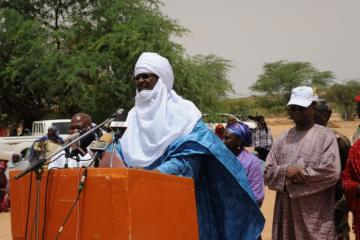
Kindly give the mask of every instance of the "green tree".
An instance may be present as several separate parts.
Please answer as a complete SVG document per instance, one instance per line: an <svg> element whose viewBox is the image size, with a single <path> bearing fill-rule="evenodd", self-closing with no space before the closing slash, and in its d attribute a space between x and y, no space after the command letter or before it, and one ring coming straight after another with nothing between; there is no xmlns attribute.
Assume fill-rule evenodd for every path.
<svg viewBox="0 0 360 240"><path fill-rule="evenodd" d="M231 66L229 61L225 60L214 55L205 56L201 55L198 55L191 58L186 59L182 61L178 61L174 66L176 79L175 86L176 91L182 93L183 97L194 101L201 110L208 113L213 112L218 112L222 102L220 100L225 98L227 92L232 91L232 85L227 78L226 73Z"/></svg>
<svg viewBox="0 0 360 240"><path fill-rule="evenodd" d="M343 119L346 120L351 120L354 115L356 107L355 101L354 100L355 96L359 94L360 90L360 81L356 79L354 80L349 80L347 81L343 84L339 84L337 83L331 86L326 92L325 98L334 104L336 109L340 112Z"/></svg>
<svg viewBox="0 0 360 240"><path fill-rule="evenodd" d="M0 0L0 97L1 103L0 109L2 122L24 120L28 123L47 116L58 117L68 117L79 111L89 112L96 121L100 121L119 107L129 108L133 105L134 85L132 79L134 65L139 55L144 51L154 51L168 58L173 66L176 80L174 86L178 93L195 102L202 110L214 110L218 102L232 86L226 77L226 72L230 66L228 61L215 56L203 56L187 57L183 48L170 40L172 36L185 34L187 30L161 13L160 8L161 1L155 0L14 0L10 1Z"/></svg>
<svg viewBox="0 0 360 240"><path fill-rule="evenodd" d="M305 85L315 87L321 91L325 89L331 83L334 78L334 74L330 71L321 71L317 69L307 62L290 62L282 60L272 63L266 63L263 67L263 73L259 76L257 80L250 88L252 91L259 92L268 96L282 96L282 102L285 103L289 99L291 92L293 88L298 86ZM276 99L277 103L279 101Z"/></svg>

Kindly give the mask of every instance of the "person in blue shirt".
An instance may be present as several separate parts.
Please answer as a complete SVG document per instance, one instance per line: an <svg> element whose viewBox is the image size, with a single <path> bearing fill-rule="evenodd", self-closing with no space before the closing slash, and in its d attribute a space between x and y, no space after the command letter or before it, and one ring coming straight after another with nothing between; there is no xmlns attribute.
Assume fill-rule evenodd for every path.
<svg viewBox="0 0 360 240"><path fill-rule="evenodd" d="M141 54L136 64L134 72L134 79L136 87L135 105L129 112L127 119L127 129L116 148L127 167L140 168L158 171L165 174L169 174L193 178L195 183L199 235L201 240L236 239L257 239L264 227L264 219L255 200L247 179L246 173L234 154L229 150L215 134L210 131L201 119L202 114L192 102L184 99L173 90L174 77L171 65L167 59L155 53L145 53Z"/></svg>
<svg viewBox="0 0 360 240"><path fill-rule="evenodd" d="M64 144L64 140L60 137L58 129L54 126L50 126L48 129L47 135L46 135L42 137L37 141L42 142L44 142L48 140L52 141L53 143L60 144Z"/></svg>

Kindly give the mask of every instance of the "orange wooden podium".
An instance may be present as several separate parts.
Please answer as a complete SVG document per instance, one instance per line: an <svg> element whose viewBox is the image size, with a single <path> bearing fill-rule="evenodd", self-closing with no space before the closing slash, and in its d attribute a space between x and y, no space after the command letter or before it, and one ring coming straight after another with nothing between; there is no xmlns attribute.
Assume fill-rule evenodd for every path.
<svg viewBox="0 0 360 240"><path fill-rule="evenodd" d="M197 215L193 180L186 178L162 174L158 172L129 169L94 168L89 170L85 186L78 203L72 213L61 234L59 239L107 239L158 240L185 240L198 239ZM58 231L76 198L79 180L84 169L56 169L50 171L44 171L41 182L39 228L39 239L55 239ZM11 222L13 239L25 239L27 209L31 174L26 175L18 180L12 178L20 172L14 170L10 173L11 205ZM31 232L34 240L35 230L31 231L35 216L36 196L36 184L35 176L33 174L30 209L28 221L27 235L29 240ZM48 177L46 204L45 210L45 196L47 179ZM43 226L45 226L44 233L44 238L42 238ZM44 224L44 211L46 215L46 221Z"/></svg>

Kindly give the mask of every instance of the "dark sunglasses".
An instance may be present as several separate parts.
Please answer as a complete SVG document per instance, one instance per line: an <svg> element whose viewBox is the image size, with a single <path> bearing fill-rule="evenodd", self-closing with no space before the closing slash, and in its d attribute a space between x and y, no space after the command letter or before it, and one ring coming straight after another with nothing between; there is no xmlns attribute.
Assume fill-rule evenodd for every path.
<svg viewBox="0 0 360 240"><path fill-rule="evenodd" d="M288 107L288 110L295 112L296 111L301 112L306 110L308 108L304 107L295 105L292 105Z"/></svg>
<svg viewBox="0 0 360 240"><path fill-rule="evenodd" d="M134 77L134 80L138 80L137 81L142 78L143 79L145 80L148 79L153 76L157 76L155 74L147 73L140 73L142 74L138 74L138 75Z"/></svg>

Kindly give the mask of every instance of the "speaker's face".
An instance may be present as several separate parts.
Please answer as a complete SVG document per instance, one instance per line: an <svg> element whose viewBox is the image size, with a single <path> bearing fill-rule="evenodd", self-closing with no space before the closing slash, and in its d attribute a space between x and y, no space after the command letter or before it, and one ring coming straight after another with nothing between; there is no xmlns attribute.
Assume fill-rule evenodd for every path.
<svg viewBox="0 0 360 240"><path fill-rule="evenodd" d="M142 73L140 74L136 75L134 79L137 90L140 92L143 90L152 90L155 86L158 80L158 76L154 74L150 73Z"/></svg>

